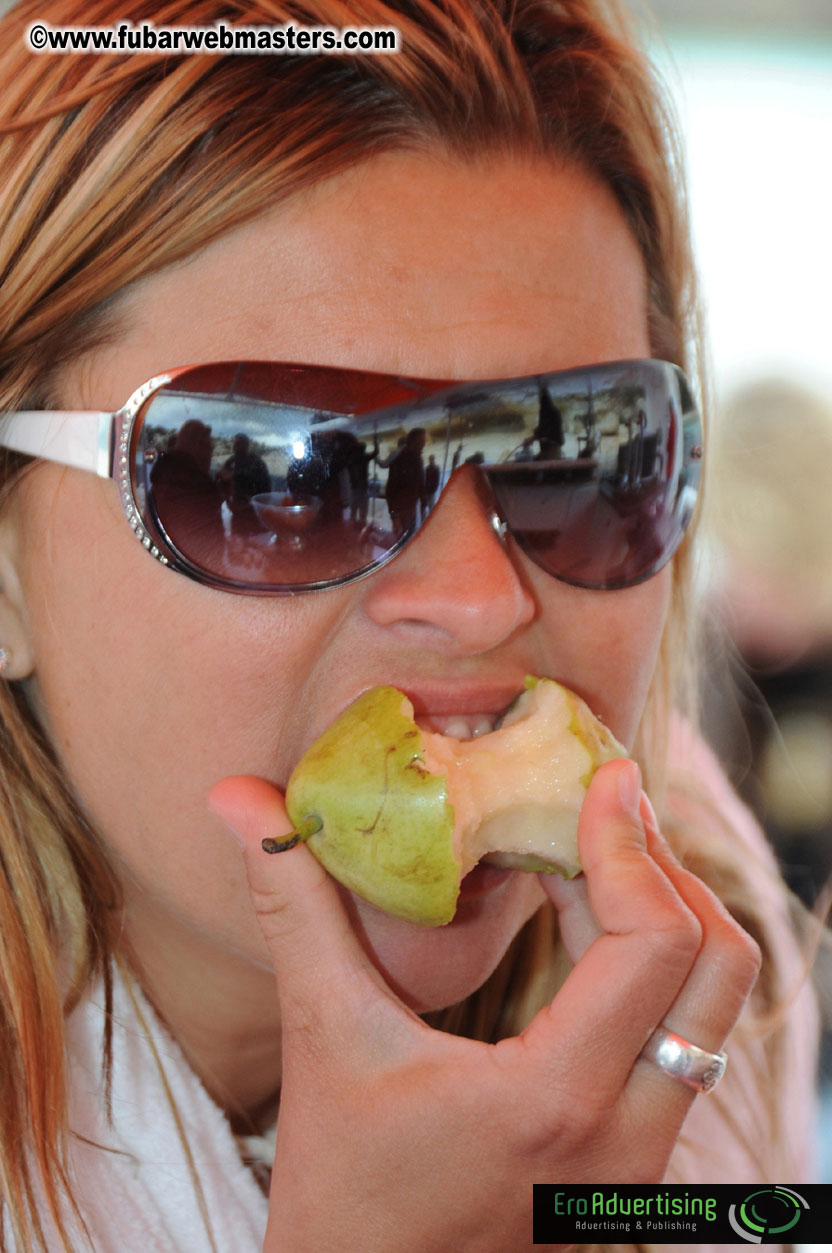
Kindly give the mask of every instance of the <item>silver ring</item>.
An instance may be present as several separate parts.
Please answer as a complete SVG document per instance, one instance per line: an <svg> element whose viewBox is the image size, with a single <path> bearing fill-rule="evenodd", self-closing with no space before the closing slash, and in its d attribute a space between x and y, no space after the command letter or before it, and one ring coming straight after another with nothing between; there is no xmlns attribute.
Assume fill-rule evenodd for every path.
<svg viewBox="0 0 832 1253"><path fill-rule="evenodd" d="M640 1056L656 1065L665 1073L697 1092L709 1093L724 1075L728 1057L724 1052L714 1053L701 1048L661 1026L652 1033Z"/></svg>

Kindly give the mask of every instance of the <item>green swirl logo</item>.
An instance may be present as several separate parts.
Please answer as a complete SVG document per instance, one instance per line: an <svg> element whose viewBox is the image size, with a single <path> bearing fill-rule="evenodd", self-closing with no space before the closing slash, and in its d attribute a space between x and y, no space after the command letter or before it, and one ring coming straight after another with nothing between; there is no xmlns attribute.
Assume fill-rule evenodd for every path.
<svg viewBox="0 0 832 1253"><path fill-rule="evenodd" d="M776 1186L755 1191L739 1205L731 1204L728 1216L732 1228L745 1241L759 1244L771 1237L778 1237L794 1228L804 1211L810 1208L807 1201L793 1190L782 1186Z"/></svg>

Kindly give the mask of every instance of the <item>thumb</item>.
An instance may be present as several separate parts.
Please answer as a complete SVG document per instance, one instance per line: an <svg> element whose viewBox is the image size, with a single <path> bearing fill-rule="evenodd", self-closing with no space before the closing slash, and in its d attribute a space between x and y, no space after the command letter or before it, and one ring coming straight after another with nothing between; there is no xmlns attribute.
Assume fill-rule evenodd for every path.
<svg viewBox="0 0 832 1253"><path fill-rule="evenodd" d="M613 875L608 873L610 867L646 853L645 835L639 810L642 794L640 769L634 761L616 758L598 770L591 781L579 816L578 843L583 873L568 881L552 874L540 876L543 889L558 911L559 930L572 963L576 964L589 948L604 932L593 909L593 902L602 906L611 897L613 904L624 892L620 866Z"/></svg>
<svg viewBox="0 0 832 1253"><path fill-rule="evenodd" d="M293 1005L305 1007L303 1017L307 1025L312 1007L344 1008L348 988L357 994L364 975L377 985L381 982L358 941L334 882L303 843L277 855L270 855L261 847L264 839L282 840L293 830L281 793L269 782L252 776L233 776L218 782L207 797L212 810L230 829L242 847L251 899L274 965L284 1018Z"/></svg>

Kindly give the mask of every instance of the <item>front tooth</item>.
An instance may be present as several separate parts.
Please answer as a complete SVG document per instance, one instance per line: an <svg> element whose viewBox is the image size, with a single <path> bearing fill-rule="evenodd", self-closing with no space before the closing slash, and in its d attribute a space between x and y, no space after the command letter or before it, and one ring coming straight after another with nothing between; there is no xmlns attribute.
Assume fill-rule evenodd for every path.
<svg viewBox="0 0 832 1253"><path fill-rule="evenodd" d="M445 736L461 740L471 739L490 732L493 728L493 718L487 715L468 717L461 715L456 715L448 719L442 732Z"/></svg>

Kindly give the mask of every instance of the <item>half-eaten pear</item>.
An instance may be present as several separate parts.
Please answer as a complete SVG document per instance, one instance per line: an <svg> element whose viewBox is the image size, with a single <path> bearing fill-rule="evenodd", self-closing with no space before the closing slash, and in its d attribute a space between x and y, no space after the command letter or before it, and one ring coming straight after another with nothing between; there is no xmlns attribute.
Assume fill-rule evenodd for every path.
<svg viewBox="0 0 832 1253"><path fill-rule="evenodd" d="M429 927L445 924L454 917L462 878L482 859L506 867L573 877L581 870L577 847L578 816L590 779L601 763L628 753L578 696L553 680L531 678L494 730L471 740L422 730L414 720L412 703L397 689L385 686L368 689L339 716L310 747L292 771L285 804L296 830L283 841L264 840L266 851L281 852L303 839L327 870L348 889L391 914Z"/></svg>

